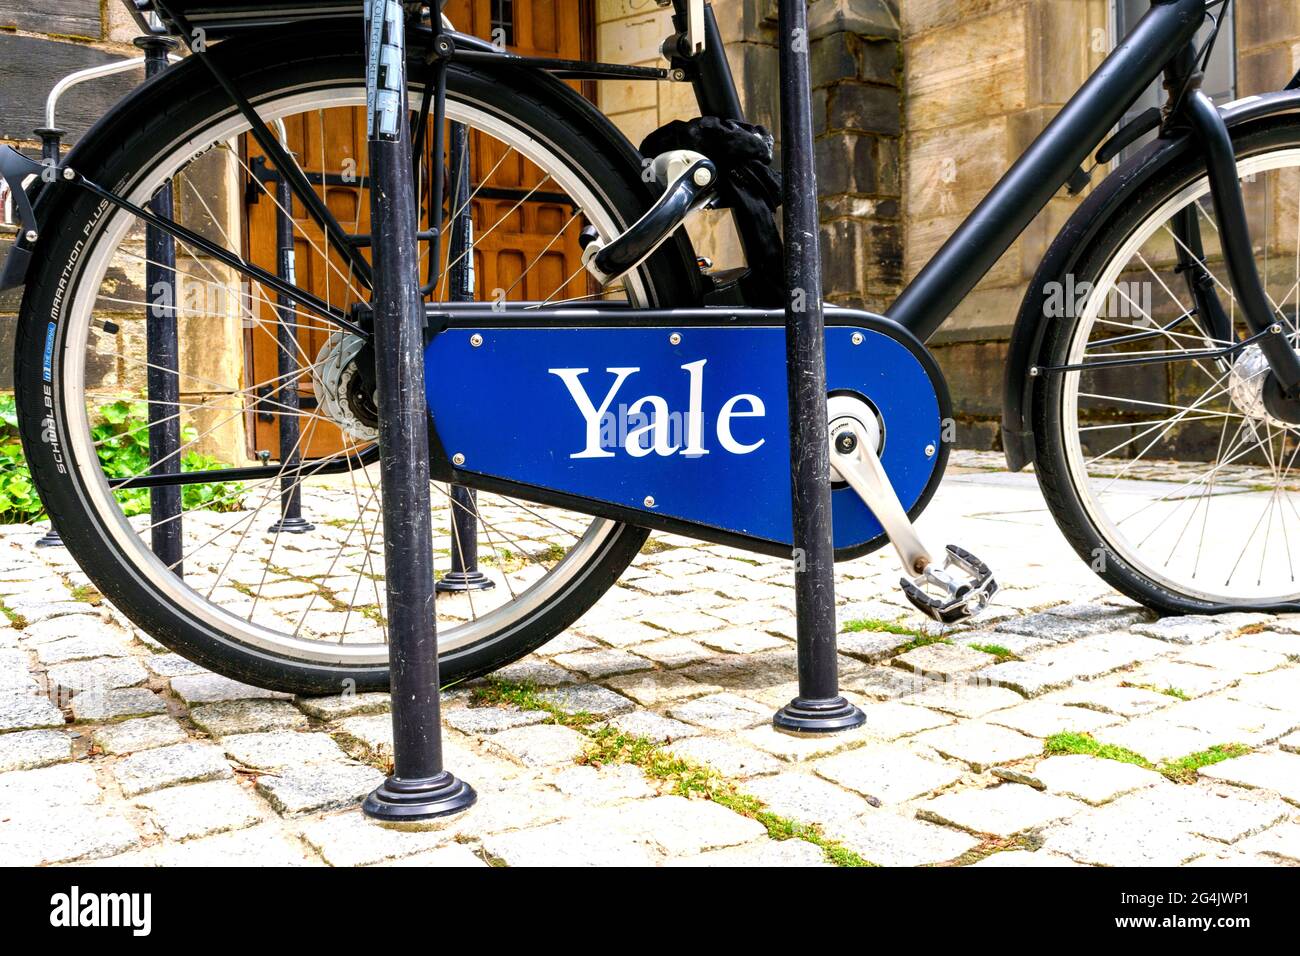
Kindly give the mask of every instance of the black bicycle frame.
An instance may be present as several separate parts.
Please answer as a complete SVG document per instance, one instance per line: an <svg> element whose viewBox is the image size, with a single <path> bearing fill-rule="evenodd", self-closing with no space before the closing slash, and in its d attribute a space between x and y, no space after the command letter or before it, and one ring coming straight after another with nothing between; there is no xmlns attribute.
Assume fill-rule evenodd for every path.
<svg viewBox="0 0 1300 956"><path fill-rule="evenodd" d="M925 341L929 339L1099 145L1131 106L1173 60L1190 45L1206 17L1206 0L1152 0L1152 7L1063 108L886 311L886 315Z"/></svg>

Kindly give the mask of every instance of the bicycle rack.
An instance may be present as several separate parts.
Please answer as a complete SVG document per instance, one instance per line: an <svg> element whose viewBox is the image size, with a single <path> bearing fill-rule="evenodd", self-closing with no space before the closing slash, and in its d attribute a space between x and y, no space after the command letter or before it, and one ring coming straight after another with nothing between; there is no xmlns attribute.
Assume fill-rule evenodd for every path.
<svg viewBox="0 0 1300 956"><path fill-rule="evenodd" d="M865 714L839 694L834 588L834 571L823 313L817 189L812 124L806 4L800 0L778 0L778 20L786 294L786 337L794 543L798 696L776 712L773 721L776 729L793 733L824 733L854 728L865 723Z"/></svg>
<svg viewBox="0 0 1300 956"><path fill-rule="evenodd" d="M424 313L420 282L411 140L406 103L404 8L400 0L373 0L366 6L368 145L372 186L370 193L375 285L373 300L374 334L379 392L380 458L385 544L394 757L393 774L364 800L363 811L384 822L405 823L457 813L475 802L475 791L443 768L432 548L428 425L423 362ZM442 87L446 72L439 71L437 82ZM434 119L441 130L441 112Z"/></svg>

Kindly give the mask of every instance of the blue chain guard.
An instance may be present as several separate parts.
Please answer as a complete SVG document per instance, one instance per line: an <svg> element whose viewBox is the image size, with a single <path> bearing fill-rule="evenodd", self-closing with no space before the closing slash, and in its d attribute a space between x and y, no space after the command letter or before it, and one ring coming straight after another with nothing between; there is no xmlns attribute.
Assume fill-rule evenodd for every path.
<svg viewBox="0 0 1300 956"><path fill-rule="evenodd" d="M427 401L432 416L435 469L440 478L772 554L789 554L792 523L784 327L774 324L654 326L494 326L490 320L474 326L458 325L437 334L425 352ZM889 321L867 313L838 310L826 330L828 392L856 393L874 406L885 430L882 462L904 507L918 515L939 482L948 452L941 432L950 415L946 388L935 361L918 341ZM835 547L841 559L865 553L885 543L880 523L851 489L837 486L832 492ZM600 423L599 441L590 441L588 425L622 375Z"/></svg>

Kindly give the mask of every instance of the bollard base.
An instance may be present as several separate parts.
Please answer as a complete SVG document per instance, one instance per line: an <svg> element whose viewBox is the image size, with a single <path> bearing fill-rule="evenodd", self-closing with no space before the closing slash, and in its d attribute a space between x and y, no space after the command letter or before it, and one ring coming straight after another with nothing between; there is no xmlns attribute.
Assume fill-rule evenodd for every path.
<svg viewBox="0 0 1300 956"><path fill-rule="evenodd" d="M35 547L62 547L63 543L57 531L51 528L45 535L36 541Z"/></svg>
<svg viewBox="0 0 1300 956"><path fill-rule="evenodd" d="M403 780L391 776L367 796L361 807L367 816L382 822L407 823L450 815L466 810L476 802L477 795L473 788L446 771L434 777L409 780Z"/></svg>
<svg viewBox="0 0 1300 956"><path fill-rule="evenodd" d="M857 707L838 695L834 698L818 699L796 698L776 712L773 718L773 725L778 731L794 734L815 734L830 733L857 728L865 723L865 714Z"/></svg>
<svg viewBox="0 0 1300 956"><path fill-rule="evenodd" d="M286 533L301 534L315 530L315 526L301 517L292 517L288 518L280 518L267 529L271 534Z"/></svg>
<svg viewBox="0 0 1300 956"><path fill-rule="evenodd" d="M481 571L453 571L446 574L435 583L435 590L439 592L449 592L456 593L470 591L487 590L495 587L495 582Z"/></svg>

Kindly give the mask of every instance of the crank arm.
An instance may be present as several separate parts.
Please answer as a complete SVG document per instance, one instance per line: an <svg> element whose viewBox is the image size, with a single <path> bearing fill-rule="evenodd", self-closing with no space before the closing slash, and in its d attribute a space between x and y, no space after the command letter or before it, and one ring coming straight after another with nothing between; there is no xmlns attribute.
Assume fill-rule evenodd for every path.
<svg viewBox="0 0 1300 956"><path fill-rule="evenodd" d="M657 156L652 165L657 180L670 183L663 194L648 211L621 235L607 243L588 233L581 238L585 243L582 259L584 266L603 287L608 285L636 267L649 256L694 212L710 204L715 196L718 179L716 166L702 154L687 150L674 150Z"/></svg>
<svg viewBox="0 0 1300 956"><path fill-rule="evenodd" d="M946 624L968 619L983 610L998 588L988 567L972 554L954 545L947 546L942 564L938 564L919 536L897 496L876 451L879 440L878 426L874 420L865 423L860 417L844 414L833 418L830 424L830 458L832 477L844 480L871 510L898 553L906 575L900 582L905 595L914 606L935 620Z"/></svg>

